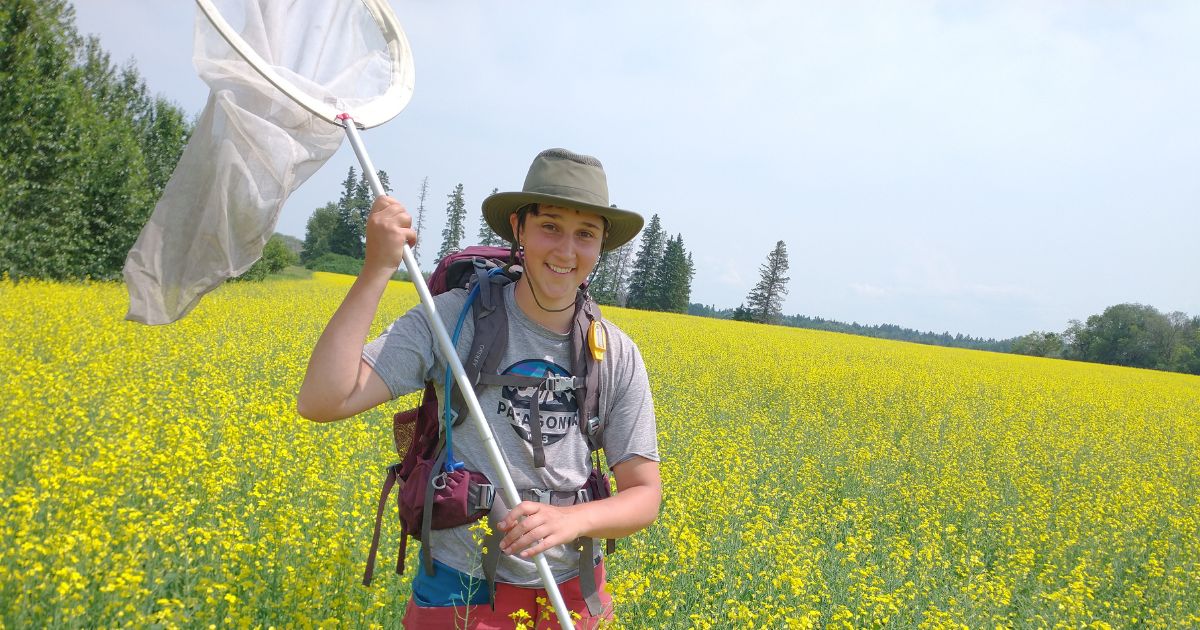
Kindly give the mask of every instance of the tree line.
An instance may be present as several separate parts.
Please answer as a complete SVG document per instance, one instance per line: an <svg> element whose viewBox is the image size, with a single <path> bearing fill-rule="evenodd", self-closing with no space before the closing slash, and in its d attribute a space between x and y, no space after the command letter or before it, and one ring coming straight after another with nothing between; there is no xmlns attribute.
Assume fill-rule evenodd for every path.
<svg viewBox="0 0 1200 630"><path fill-rule="evenodd" d="M1062 333L1035 331L1013 340L1012 351L1019 354L1067 359L1194 374L1200 374L1200 316L1190 316L1182 312L1163 313L1148 305L1125 303L1108 307L1102 313L1090 316L1084 321L1072 320Z"/></svg>
<svg viewBox="0 0 1200 630"><path fill-rule="evenodd" d="M164 189L194 126L179 107L160 97L152 96L132 63L117 68L94 36L81 36L75 28L73 8L64 0L6 0L0 7L0 273L12 278L35 277L58 279L119 278L125 257Z"/></svg>

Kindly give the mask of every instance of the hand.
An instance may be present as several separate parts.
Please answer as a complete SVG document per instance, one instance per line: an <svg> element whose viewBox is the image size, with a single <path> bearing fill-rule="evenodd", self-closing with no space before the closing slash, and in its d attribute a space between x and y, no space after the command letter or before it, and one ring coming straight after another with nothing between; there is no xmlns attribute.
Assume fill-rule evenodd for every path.
<svg viewBox="0 0 1200 630"><path fill-rule="evenodd" d="M583 530L579 523L579 512L569 507L558 507L533 501L522 501L497 524L501 531L507 532L500 544L501 552L511 555L517 552L523 558L529 558L554 546L571 542L580 536Z"/></svg>
<svg viewBox="0 0 1200 630"><path fill-rule="evenodd" d="M411 229L412 219L402 204L390 196L380 196L374 201L366 222L366 247L364 268L379 269L387 268L389 274L397 269L403 262L402 247L406 242L411 248L417 243L417 233Z"/></svg>

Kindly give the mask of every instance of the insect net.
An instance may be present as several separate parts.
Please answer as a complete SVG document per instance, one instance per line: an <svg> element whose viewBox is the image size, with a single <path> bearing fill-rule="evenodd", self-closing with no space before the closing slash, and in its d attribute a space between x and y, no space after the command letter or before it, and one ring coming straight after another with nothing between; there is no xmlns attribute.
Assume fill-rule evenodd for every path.
<svg viewBox="0 0 1200 630"><path fill-rule="evenodd" d="M123 270L131 303L126 319L151 324L172 323L190 312L204 295L227 279L242 274L260 258L287 197L333 155L345 134L337 116L348 112L361 128L382 124L400 112L412 96L413 70L408 43L386 0L198 0L193 60L197 72L210 88L209 100L161 197L128 256Z"/></svg>

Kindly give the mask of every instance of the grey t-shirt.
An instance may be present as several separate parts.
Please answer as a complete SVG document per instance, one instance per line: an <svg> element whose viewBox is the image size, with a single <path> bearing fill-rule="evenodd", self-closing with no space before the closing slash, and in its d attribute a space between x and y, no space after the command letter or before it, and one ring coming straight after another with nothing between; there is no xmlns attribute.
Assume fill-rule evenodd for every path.
<svg viewBox="0 0 1200 630"><path fill-rule="evenodd" d="M479 400L519 491L533 488L572 492L584 484L591 468L589 449L579 427L578 405L570 391L539 400L546 467L535 469L529 424L531 388L482 387ZM610 468L637 455L658 462L655 418L646 370L637 346L611 322L605 321L609 347L601 366L600 410L605 423L602 445ZM444 400L445 366L423 308L415 306L364 347L363 357L388 386L394 398L422 389L427 381L434 382L439 401ZM508 344L499 364L501 373L540 377L550 374L569 376L571 341L569 335L552 332L527 318L516 303L513 283L503 289L509 324ZM479 575L478 546L473 542L468 526L432 531L430 548L436 559L462 572ZM453 454L471 470L481 471L492 481L499 480L474 427L467 421L453 430ZM533 562L513 556L502 556L497 569L497 580L526 587L541 584ZM564 544L543 553L559 583L577 575L577 553ZM454 290L434 297L435 309L451 335L467 295L465 290ZM473 319L468 313L456 348L460 359L464 361L473 337ZM495 510L500 517L507 510L498 492Z"/></svg>

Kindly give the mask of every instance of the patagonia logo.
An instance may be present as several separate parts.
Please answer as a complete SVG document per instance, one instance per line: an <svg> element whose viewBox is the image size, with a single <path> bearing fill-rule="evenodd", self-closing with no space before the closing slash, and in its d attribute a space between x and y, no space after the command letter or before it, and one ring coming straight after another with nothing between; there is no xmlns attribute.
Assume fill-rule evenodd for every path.
<svg viewBox="0 0 1200 630"><path fill-rule="evenodd" d="M508 420L514 431L522 440L532 443L531 422L539 422L543 445L551 445L557 443L569 434L579 432L578 410L579 406L573 390L555 391L534 386L526 387L504 386L501 390L497 412ZM524 360L510 366L502 373L543 378L551 376L570 378L570 373L560 365L543 360ZM540 417L531 419L532 401L537 397Z"/></svg>

